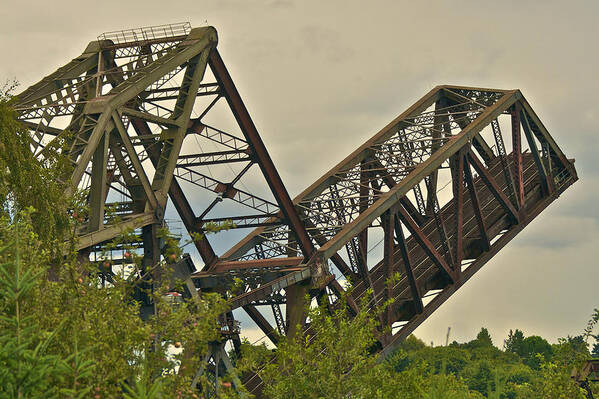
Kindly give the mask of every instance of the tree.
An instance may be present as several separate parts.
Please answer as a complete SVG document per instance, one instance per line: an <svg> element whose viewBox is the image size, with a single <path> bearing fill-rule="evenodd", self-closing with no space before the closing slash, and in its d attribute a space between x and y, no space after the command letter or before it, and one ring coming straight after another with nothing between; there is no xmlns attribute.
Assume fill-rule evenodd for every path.
<svg viewBox="0 0 599 399"><path fill-rule="evenodd" d="M588 342L591 337L595 341L592 347L591 354L594 358L599 358L599 334L593 336L593 331L596 325L599 321L599 309L595 308L591 317L584 331L583 336L588 344Z"/></svg>
<svg viewBox="0 0 599 399"><path fill-rule="evenodd" d="M35 246L30 240L36 236L22 223L18 214L16 223L7 224L4 216L0 221L0 316L0 392L0 397L21 398L37 397L42 398L53 398L61 396L80 397L90 392L91 387L79 387L70 383L90 376L91 364L90 360L82 360L77 348L68 356L51 353L48 348L63 325L58 325L54 331L40 331L36 318L27 309L27 300L39 283L40 271L26 265L40 260L37 252L30 250ZM54 382L67 382L62 386ZM72 380L68 377L77 376Z"/></svg>
<svg viewBox="0 0 599 399"><path fill-rule="evenodd" d="M510 329L508 337L504 342L504 350L507 352L515 353L520 355L522 350L522 344L524 339L524 335L522 331L517 328L514 332Z"/></svg>
<svg viewBox="0 0 599 399"><path fill-rule="evenodd" d="M136 281L115 277L114 284L105 288L99 285L94 265L78 263L73 255L58 270L55 281L46 278L51 263L39 237L28 222L26 213L21 212L12 221L5 217L0 218L0 288L0 394L14 392L8 397L79 397L83 395L98 398L123 396L125 390L131 395L138 393L189 392L191 373L175 373L183 355L173 356L169 354L169 347L177 341L193 354L190 358L196 365L208 349L209 342L219 339L217 318L226 308L226 302L217 295L204 296L200 303L183 302L174 309L162 294L173 288L166 285L156 288L153 298L159 312L144 323L139 317L139 306L130 296Z"/></svg>
<svg viewBox="0 0 599 399"><path fill-rule="evenodd" d="M475 391L470 391L464 381L452 374L447 375L442 374L438 375L432 375L425 378L424 383L425 388L422 397L424 399L481 399L485 396Z"/></svg>
<svg viewBox="0 0 599 399"><path fill-rule="evenodd" d="M524 363L534 369L539 370L542 362L545 361L550 361L553 353L552 347L546 340L539 336L531 336L525 338L522 342L518 353L522 358Z"/></svg>
<svg viewBox="0 0 599 399"><path fill-rule="evenodd" d="M534 379L532 383L523 385L516 387L516 398L521 399L584 399L586 396L584 391L574 382L570 376L570 371L562 367L555 363L549 362L541 364L539 377Z"/></svg>
<svg viewBox="0 0 599 399"><path fill-rule="evenodd" d="M422 340L411 334L401 343L399 347L406 352L415 351L426 348L426 344Z"/></svg>
<svg viewBox="0 0 599 399"><path fill-rule="evenodd" d="M245 344L243 349L246 366L258 374L265 384L264 392L267 397L276 398L345 398L351 395L356 398L367 397L376 397L375 381L382 379L382 366L376 362L376 357L370 355L369 350L375 343L376 322L367 311L361 311L352 319L345 307L339 306L330 313L325 304L306 310L310 325L304 334L297 334L293 337L286 337L281 340L276 351L270 356L265 356L264 352L257 354L254 349Z"/></svg>
<svg viewBox="0 0 599 399"><path fill-rule="evenodd" d="M364 310L352 317L344 306L338 306L333 309L323 305L307 309L309 325L304 335L298 333L294 338L282 337L277 350L272 352L263 347L259 348L243 345L245 369L251 369L258 374L264 383L264 394L270 398L363 398L390 399L483 398L478 393L470 391L462 379L453 374L436 374L432 365L422 360L407 360L411 353L419 353L437 349L428 347L415 337L411 337L383 362L371 353L378 335L376 315ZM361 309L368 309L363 302ZM342 297L339 303L345 303Z"/></svg>
<svg viewBox="0 0 599 399"><path fill-rule="evenodd" d="M494 348L493 342L491 337L487 329L483 327L477 335L475 339L465 344L468 348L472 349L481 348Z"/></svg>
<svg viewBox="0 0 599 399"><path fill-rule="evenodd" d="M593 345L591 354L593 357L594 358L599 358L599 342L595 342Z"/></svg>
<svg viewBox="0 0 599 399"><path fill-rule="evenodd" d="M28 130L23 127L17 120L17 115L14 107L16 100L11 95L11 91L18 85L14 83L0 88L0 214L14 216L20 211L30 208L29 218L34 229L43 239L43 243L52 256L59 256L71 225L66 209L72 204L70 198L66 198L64 194L64 188L59 182L71 168L70 163L60 155L60 146L64 143L58 139L54 145L45 147L46 158L41 163L33 154L30 147L31 141Z"/></svg>
<svg viewBox="0 0 599 399"><path fill-rule="evenodd" d="M479 333L477 334L476 341L478 341L478 344L482 346L493 346L492 339L487 329L483 327Z"/></svg>

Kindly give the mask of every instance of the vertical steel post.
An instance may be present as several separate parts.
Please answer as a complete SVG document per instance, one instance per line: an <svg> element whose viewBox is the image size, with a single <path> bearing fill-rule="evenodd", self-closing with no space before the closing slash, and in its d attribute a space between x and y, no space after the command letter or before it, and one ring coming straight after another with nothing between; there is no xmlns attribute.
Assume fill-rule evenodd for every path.
<svg viewBox="0 0 599 399"><path fill-rule="evenodd" d="M142 227L142 238L144 251L142 261L142 272L146 277L146 279L151 279L153 283L142 282L142 289L150 290L154 292L156 286L158 286L161 275L161 271L157 267L160 260L161 251L160 250L160 242L158 238L158 224L153 224ZM141 305L142 319L144 319L152 313L156 313L155 305L147 294L142 293L143 300Z"/></svg>
<svg viewBox="0 0 599 399"><path fill-rule="evenodd" d="M531 128L526 114L522 109L520 114L522 125L531 153L533 157L540 176L541 184L543 188L544 195L550 195L552 192L552 186L551 181L542 160Z"/></svg>
<svg viewBox="0 0 599 399"><path fill-rule="evenodd" d="M490 247L490 241L488 236L484 218L480 204L480 203L474 182L470 165L467 155L464 155L464 166L465 164L464 172L469 191L474 214L475 215L480 234L482 239L485 251L488 251Z"/></svg>
<svg viewBox="0 0 599 399"><path fill-rule="evenodd" d="M459 151L456 162L455 172L453 177L453 183L455 203L455 221L456 225L455 242L455 270L458 276L461 274L461 264L463 257L463 226L464 204L464 157L462 151Z"/></svg>
<svg viewBox="0 0 599 399"><path fill-rule="evenodd" d="M521 213L524 208L524 187L523 180L522 157L520 122L521 107L519 102L516 102L510 110L511 115L513 156L514 166L514 171L516 183L516 189L518 208Z"/></svg>
<svg viewBox="0 0 599 399"><path fill-rule="evenodd" d="M419 288L412 267L411 261L402 228L399 218L396 217L394 221L395 234L397 238L399 248L401 253L405 271L411 290L414 306L416 313L422 313L424 308Z"/></svg>
<svg viewBox="0 0 599 399"><path fill-rule="evenodd" d="M384 255L386 279L387 278L385 290L387 300L393 299L393 283L391 282L394 272L394 265L395 261L394 256L395 247L394 240L394 233L395 215L392 211L387 211L383 214L382 219L384 230ZM390 303L386 310L386 324L391 327L392 321L392 306Z"/></svg>
<svg viewBox="0 0 599 399"><path fill-rule="evenodd" d="M104 216L105 202L107 187L107 172L106 170L108 158L108 152L109 136L105 131L101 137L99 142L94 152L92 160L92 175L90 191L90 211L88 227L89 232L100 230L104 223Z"/></svg>

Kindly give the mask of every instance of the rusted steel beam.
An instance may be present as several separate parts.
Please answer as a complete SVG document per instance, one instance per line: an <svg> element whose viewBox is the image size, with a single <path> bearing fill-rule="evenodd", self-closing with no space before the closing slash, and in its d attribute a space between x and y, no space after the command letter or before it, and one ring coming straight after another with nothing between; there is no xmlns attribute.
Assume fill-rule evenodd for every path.
<svg viewBox="0 0 599 399"><path fill-rule="evenodd" d="M223 90L223 94L227 101L246 139L251 146L254 155L271 190L275 196L278 204L296 237L301 250L305 257L310 258L315 250L311 240L284 185L248 112L217 50L213 49L210 53L209 62L210 67L216 79Z"/></svg>
<svg viewBox="0 0 599 399"><path fill-rule="evenodd" d="M419 288L413 271L408 249L406 243L405 236L404 236L400 221L396 218L394 221L394 227L399 249L401 254L406 275L409 283L415 309L416 313L422 313L423 309L423 303Z"/></svg>
<svg viewBox="0 0 599 399"><path fill-rule="evenodd" d="M495 118L517 100L519 91L515 90L504 90L465 88L470 89L494 92L504 94L501 98L484 112L470 125L463 132L451 138L435 156L418 166L417 170L412 173L401 182L401 187L394 186L391 193L383 193L375 204L379 203L384 200L385 204L381 209L377 206L373 206L363 215L346 227L340 236L326 244L320 243L321 247L319 251L325 259L330 257L344 246L347 241L346 233L352 229L351 225L358 223L368 225L396 201L394 199L399 192L398 199L402 201L406 209L410 209L408 202L401 200L413 187L416 183L422 180L421 170L426 169L423 173L428 173L438 167L437 162L441 154L451 153L469 140L484 127L484 123L490 123L491 117ZM424 111L438 100L442 95L443 90L450 88L462 89L464 87L450 86L437 86L388 124L375 135L302 192L294 200L295 205L307 198L315 197L330 186L332 177L347 170L372 154L371 148L393 136L398 130L407 126L406 119L413 117ZM235 257L245 250L256 237L264 232L264 228L257 228L223 255L223 258ZM363 220L369 219L368 224ZM416 221L421 224L422 220ZM414 218L417 213L413 213Z"/></svg>
<svg viewBox="0 0 599 399"><path fill-rule="evenodd" d="M299 265L304 259L303 257L288 257L284 258L260 259L241 261L221 261L217 262L210 272L224 272L232 270L259 269L258 268L287 267L291 267Z"/></svg>
<svg viewBox="0 0 599 399"><path fill-rule="evenodd" d="M383 228L384 232L384 252L385 271L387 282L386 280L385 292L387 301L393 299L393 284L391 283L394 272L394 266L395 262L394 255L395 249L394 236L395 214L388 210L382 217ZM391 325L393 321L392 318L392 305L388 305L386 311L386 324Z"/></svg>
<svg viewBox="0 0 599 399"><path fill-rule="evenodd" d="M325 174L296 197L296 202L300 202L303 198L312 197L321 192L329 186L330 182L330 177L349 169L364 159L370 156L371 152L371 147L378 143L383 142L396 133L401 126L405 126L405 119L423 112L441 96L441 90L443 86L437 86L431 90L423 97L392 121L343 160Z"/></svg>
<svg viewBox="0 0 599 399"><path fill-rule="evenodd" d="M203 230L197 226L196 217L192 208L184 194L182 189L176 179L173 177L169 189L169 195L188 232L204 234ZM194 240L194 244L207 267L209 267L217 261L217 257L208 240L204 237L204 239L198 240ZM139 136L148 136L153 134L145 121L133 117L130 122ZM160 154L157 148L148 143L145 147L153 164L156 165Z"/></svg>
<svg viewBox="0 0 599 399"><path fill-rule="evenodd" d="M455 206L455 222L456 226L455 239L455 270L458 276L461 274L461 264L463 257L463 227L464 205L464 157L462 151L460 151L457 156L455 173L453 177L454 196Z"/></svg>
<svg viewBox="0 0 599 399"><path fill-rule="evenodd" d="M97 147L93 153L92 162L92 172L91 185L89 193L90 200L89 201L90 205L88 227L88 232L94 232L102 229L104 224L105 203L107 191L107 173L106 169L109 155L108 151L109 147L109 133L107 130L101 137Z"/></svg>
<svg viewBox="0 0 599 399"><path fill-rule="evenodd" d="M512 141L514 168L514 176L516 188L516 194L519 210L523 211L524 205L524 189L522 165L522 150L521 141L520 120L521 110L520 103L516 102L510 110L512 130Z"/></svg>
<svg viewBox="0 0 599 399"><path fill-rule="evenodd" d="M254 215L236 216L216 218L201 218L203 219L196 218L196 223L200 223L200 227L208 223L214 223L218 224L229 223L229 222L234 224L234 228L246 228L266 226L275 226L283 223L278 218L276 214L256 214Z"/></svg>
<svg viewBox="0 0 599 399"><path fill-rule="evenodd" d="M545 167L540 157L539 151L535 140L533 136L527 116L525 112L522 109L520 115L523 129L537 168L539 172L542 187L545 195L550 195L552 191L552 183Z"/></svg>
<svg viewBox="0 0 599 399"><path fill-rule="evenodd" d="M278 332L282 335L285 334L285 333L287 329L285 320L283 318L282 312L280 307L278 303L272 303L271 306L275 320Z"/></svg>
<svg viewBox="0 0 599 399"><path fill-rule="evenodd" d="M577 173L572 162L568 159L557 145L555 141L549 133L544 125L525 98L523 95L519 102L521 109L525 111L531 122L535 126L537 131L532 132L538 137L540 141L546 141L557 158L565 169L566 168L571 176L577 179Z"/></svg>
<svg viewBox="0 0 599 399"><path fill-rule="evenodd" d="M235 187L234 188L235 180L241 177L246 172L251 164L248 164L237 176L232 182L225 182L215 179L192 168L188 168L184 166L175 168L175 176L183 180L200 187L214 192L221 195L226 198L265 214L271 214L278 209L278 205L274 203L245 191ZM219 199L214 202L202 212L202 217L206 215L214 205L221 201Z"/></svg>
<svg viewBox="0 0 599 399"><path fill-rule="evenodd" d="M322 247L318 250L325 260L340 249L351 238L377 218L385 211L398 202L400 198L406 195L413 187L470 141L479 132L518 100L519 93L515 90L505 93L494 105L490 106L457 135L453 136L444 144L440 150L434 153L427 159L421 163L395 187L387 192L382 194L378 200L363 213L347 225Z"/></svg>
<svg viewBox="0 0 599 399"><path fill-rule="evenodd" d="M162 272L162 268L154 268L159 263L161 254L158 235L158 224L152 224L142 227L142 236L144 251L142 261L142 275L145 276L140 286L141 290L139 299L141 303L140 310L140 317L144 320L156 311L155 304L148 292L143 292L149 289L153 292L155 287L159 286L161 282ZM145 272L152 271L149 273Z"/></svg>
<svg viewBox="0 0 599 399"><path fill-rule="evenodd" d="M244 305L243 308L244 310L249 316L271 341L273 344L277 345L279 341L278 336L275 330L259 311L258 311L254 305Z"/></svg>
<svg viewBox="0 0 599 399"><path fill-rule="evenodd" d="M334 279L330 281L328 285L338 298L345 296L346 302L353 314L356 315L359 313L359 308L355 301L351 295L346 295L346 292L337 280Z"/></svg>
<svg viewBox="0 0 599 399"><path fill-rule="evenodd" d="M189 232L204 234L203 230L196 225L195 221L196 219L192 208L177 181L173 178L169 190L169 195L184 225ZM204 238L199 240L194 240L194 244L207 267L209 267L219 259L205 236Z"/></svg>
<svg viewBox="0 0 599 399"><path fill-rule="evenodd" d="M169 42L181 41L185 40L189 36L186 34L180 35L167 37L138 40L128 42L118 43L111 43L113 41L103 40L101 45L102 49L109 50L114 50L122 48L144 46L148 46L154 44L164 43ZM111 44L105 44L109 42Z"/></svg>
<svg viewBox="0 0 599 399"><path fill-rule="evenodd" d="M491 148L482 137L479 133L473 137L472 144L476 150L486 162L490 162L495 158L495 154L493 152ZM451 105L457 105L464 102L466 100L452 91L451 92L451 87L443 91L445 97L441 97L447 99L447 103ZM463 120L456 120L461 129L465 129L470 122Z"/></svg>
<svg viewBox="0 0 599 399"><path fill-rule="evenodd" d="M359 233L357 238L358 248L357 258L359 271L363 276L368 277L369 282L371 283L368 271L368 264L367 260L368 256L368 226ZM359 213L363 213L368 207L368 202L363 200L364 198L368 198L370 190L369 183L371 172L367 161L362 161L360 165Z"/></svg>
<svg viewBox="0 0 599 399"><path fill-rule="evenodd" d="M453 270L454 266L453 263L454 259L451 252L450 244L448 240L446 231L445 224L438 201L436 191L433 196L433 217L442 247L443 253L446 254L446 261L450 266ZM430 184L430 178L429 181Z"/></svg>
<svg viewBox="0 0 599 399"><path fill-rule="evenodd" d="M464 170L465 178L468 188L470 195L472 207L477 223L479 230L484 246L484 250L487 251L490 246L490 241L487 230L478 195L470 167L469 158L464 154L464 162L465 166Z"/></svg>
<svg viewBox="0 0 599 399"><path fill-rule="evenodd" d="M79 236L75 248L76 250L80 250L111 240L120 234L126 229L135 229L143 227L150 224L159 223L159 220L154 213L148 212L150 213L144 213L129 215L127 219L119 222L115 224L105 225L103 229L85 234Z"/></svg>
<svg viewBox="0 0 599 399"><path fill-rule="evenodd" d="M59 91L63 82L72 80L96 68L98 64L98 56L100 49L98 42L94 41L89 43L87 47L81 55L75 58L67 64L59 68L54 72L47 76L37 83L29 87L24 91L15 96L17 100L17 108L25 106L32 103L37 102L47 97L54 92Z"/></svg>
<svg viewBox="0 0 599 399"><path fill-rule="evenodd" d="M152 210L158 209L158 202L150 182L143 167L136 151L131 142L131 140L124 127L122 121L116 112L112 116L117 131L120 138L120 145L124 147L130 159L131 164L141 184L147 200ZM112 152L118 165L122 175L128 174L130 178L131 176L126 166L126 163L117 147ZM130 185L133 183L132 179L128 179L127 184Z"/></svg>
<svg viewBox="0 0 599 399"><path fill-rule="evenodd" d="M511 226L509 230L493 243L491 249L480 256L469 267L464 270L461 280L447 286L425 306L423 313L419 314L414 317L393 336L391 340L383 349L379 355L379 359L383 359L394 351L397 346L406 338L463 285L520 232L539 214L556 199L558 198L560 194L577 180L577 176L572 176L567 182L551 195L544 198L535 205L521 221L519 224Z"/></svg>
<svg viewBox="0 0 599 399"><path fill-rule="evenodd" d="M227 163L244 162L252 161L246 151L231 150L229 151L205 152L201 154L185 155L181 155L178 157L177 164L178 167L190 167L203 166Z"/></svg>
<svg viewBox="0 0 599 399"><path fill-rule="evenodd" d="M196 285L201 289L208 289L212 290L216 287L229 287L231 283L232 278L237 275L251 275L263 280L264 281L268 281L282 276L287 274L302 271L306 268L302 265L285 267L263 268L254 270L242 269L231 269L223 271L204 271L194 272L190 279L197 282Z"/></svg>
<svg viewBox="0 0 599 399"><path fill-rule="evenodd" d="M333 263L346 278L348 278L353 281L359 279L359 276L355 273L353 271L341 256L337 253L336 253L332 255L330 259Z"/></svg>
<svg viewBox="0 0 599 399"><path fill-rule="evenodd" d="M305 267L300 270L286 274L286 275L263 285L248 292L242 294L231 299L229 302L231 310L238 308L264 298L287 287L310 278L311 274L309 267Z"/></svg>
<svg viewBox="0 0 599 399"><path fill-rule="evenodd" d="M484 183L486 184L490 191L506 212L514 221L518 222L519 218L518 213L510 201L501 189L494 178L474 153L470 151L466 154L470 163L478 173Z"/></svg>
<svg viewBox="0 0 599 399"><path fill-rule="evenodd" d="M516 190L514 186L514 180L512 176L512 171L508 163L508 155L506 151L503 137L498 119L495 119L491 124L492 129L496 144L496 147L498 151L498 155L501 165L503 173L504 180L507 186L508 193L508 197L512 203L516 208L518 207L517 203L517 199L515 194Z"/></svg>
<svg viewBox="0 0 599 399"><path fill-rule="evenodd" d="M452 271L441 254L437 250L417 224L413 220L402 206L398 206L397 210L401 220L408 229L418 243L433 262L453 280L454 280L454 275Z"/></svg>
<svg viewBox="0 0 599 399"><path fill-rule="evenodd" d="M435 106L434 129L432 129L431 138L432 136L431 153L437 152L441 146L440 140L442 136L443 121L440 115L441 110L447 102L447 97L442 97L436 101ZM438 175L439 169L435 169L428 177L429 183L427 189L426 210L426 214L430 216L435 212L436 198L438 179Z"/></svg>
<svg viewBox="0 0 599 399"><path fill-rule="evenodd" d="M330 258L333 263L339 270L344 276L352 281L355 281L359 279L359 277L338 253L334 253ZM313 239L317 242L318 245L323 245L328 241L318 233L316 234L312 234ZM317 229L315 225L308 219L305 221L307 229L313 230Z"/></svg>
<svg viewBox="0 0 599 399"><path fill-rule="evenodd" d="M415 220L418 225L422 225L426 220L425 216L421 214L417 207L404 195L400 200L400 202L405 209L407 210L411 217ZM378 174L390 190L397 185L396 180L386 171L386 169L378 159L373 159L372 162Z"/></svg>

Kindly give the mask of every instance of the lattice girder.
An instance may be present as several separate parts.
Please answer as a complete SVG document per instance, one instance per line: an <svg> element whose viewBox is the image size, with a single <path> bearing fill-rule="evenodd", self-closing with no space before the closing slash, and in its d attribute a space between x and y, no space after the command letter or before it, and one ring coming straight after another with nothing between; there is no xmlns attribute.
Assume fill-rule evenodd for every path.
<svg viewBox="0 0 599 399"><path fill-rule="evenodd" d="M342 287L338 282L349 278L354 284L350 307L355 307L367 288L374 289L376 304L392 297L396 301L388 310L387 324L394 329L394 336L380 338L387 351L410 332L452 292L462 284L539 212L578 178L572 162L566 159L519 90L495 90L439 85L375 136L293 200L317 249L315 258L331 262L331 267L341 273L326 289L332 295ZM260 227L223 256L232 259L282 258L286 252L285 244L274 228ZM383 230L386 251L377 263L362 259L371 249L361 249L373 230ZM520 135L525 137L530 150L506 154L498 118L510 118L513 130L524 134L512 134L513 148L521 147ZM453 192L439 203L437 179L444 169L450 171L447 185ZM259 242L270 244L269 253L251 251ZM392 287L387 287L386 283L398 271L403 277ZM523 200L515 198L515 188L522 182ZM497 141L492 147L483 138L484 128L490 132L484 134ZM259 297L261 287L248 291ZM357 268L364 263L369 264L366 272ZM422 298L436 298L426 305ZM312 262L307 259L304 263L308 269ZM268 263L264 263L264 271L269 269ZM265 332L273 327L265 325Z"/></svg>

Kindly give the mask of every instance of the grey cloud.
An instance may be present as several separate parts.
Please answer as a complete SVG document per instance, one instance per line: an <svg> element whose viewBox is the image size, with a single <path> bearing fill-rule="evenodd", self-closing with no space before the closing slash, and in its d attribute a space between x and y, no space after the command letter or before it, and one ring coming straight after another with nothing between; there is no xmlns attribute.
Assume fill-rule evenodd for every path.
<svg viewBox="0 0 599 399"><path fill-rule="evenodd" d="M337 63L348 60L354 53L353 49L342 41L338 32L328 27L315 25L309 25L301 28L301 38L304 45L311 51L311 55L317 57L317 60L323 57L328 61L333 63Z"/></svg>

